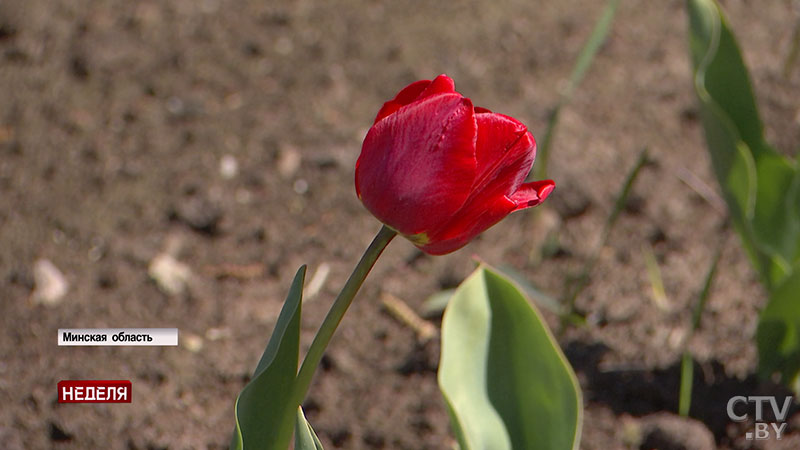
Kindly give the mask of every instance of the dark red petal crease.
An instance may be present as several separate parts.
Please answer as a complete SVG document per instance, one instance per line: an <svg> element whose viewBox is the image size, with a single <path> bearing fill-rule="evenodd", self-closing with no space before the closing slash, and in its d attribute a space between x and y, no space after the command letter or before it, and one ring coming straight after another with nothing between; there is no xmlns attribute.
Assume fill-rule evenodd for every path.
<svg viewBox="0 0 800 450"><path fill-rule="evenodd" d="M516 191L526 178L533 164L536 146L533 137L521 123L506 116L495 114L476 114L476 120L478 127L478 135L476 147L476 154L478 175L472 189L472 197L478 195L492 197L503 195L509 195Z"/></svg>
<svg viewBox="0 0 800 450"><path fill-rule="evenodd" d="M475 114L478 127L478 133L476 147L476 153L477 165L479 174L495 173L499 166L506 166L511 164L532 165L535 154L535 142L525 126L517 120L500 114L490 113ZM527 167L527 171L522 178L524 179L531 167ZM519 167L520 172L525 171L525 167Z"/></svg>
<svg viewBox="0 0 800 450"><path fill-rule="evenodd" d="M463 246L476 236L501 220L509 214L522 206L520 202L528 203L543 201L538 196L549 194L546 184L536 182L526 185L521 185L532 166L535 154L535 143L531 134L527 132L526 127L514 119L502 115L482 113L475 116L478 129L476 153L478 175L468 198L462 206L447 223L431 231L429 235L431 243L423 247L425 251L434 254L447 253ZM510 198L518 192L518 196Z"/></svg>

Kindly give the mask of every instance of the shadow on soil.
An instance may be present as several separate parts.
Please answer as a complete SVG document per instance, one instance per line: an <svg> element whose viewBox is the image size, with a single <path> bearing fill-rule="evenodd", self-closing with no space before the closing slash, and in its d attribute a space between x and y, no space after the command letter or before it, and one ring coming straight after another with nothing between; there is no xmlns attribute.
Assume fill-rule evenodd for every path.
<svg viewBox="0 0 800 450"><path fill-rule="evenodd" d="M584 396L586 404L599 404L607 406L617 415L624 414L639 417L660 412L677 413L680 384L681 365L680 360L663 369L642 370L634 367L606 370L601 367L600 362L609 348L602 344L587 344L579 342L571 342L563 350L576 372L585 376ZM736 409L737 415L747 412L751 415L745 423L734 422L727 417L727 403L733 396L776 396L779 407L783 405L783 399L793 393L785 387L774 383L760 381L753 373L742 379L725 374L724 367L719 361L713 360L702 365L695 362L690 417L700 421L712 432L718 444L729 441L731 425L738 430L752 427L753 405L748 405L746 412L741 404ZM764 405L764 422L775 421L771 407ZM798 403L792 403L786 421L800 411Z"/></svg>

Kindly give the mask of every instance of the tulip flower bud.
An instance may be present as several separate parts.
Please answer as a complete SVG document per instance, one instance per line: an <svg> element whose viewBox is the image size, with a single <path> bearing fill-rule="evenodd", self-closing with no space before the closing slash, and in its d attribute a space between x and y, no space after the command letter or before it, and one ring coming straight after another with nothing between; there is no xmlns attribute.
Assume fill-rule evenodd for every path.
<svg viewBox="0 0 800 450"><path fill-rule="evenodd" d="M523 183L534 163L536 148L535 140L522 123L510 117L473 106L471 101L455 91L454 81L444 74L435 79L418 81L401 90L396 97L383 105L365 139L356 165L355 184L359 199L375 217L404 236L425 252L436 255L454 252L512 212L539 205L556 187L552 179Z"/></svg>

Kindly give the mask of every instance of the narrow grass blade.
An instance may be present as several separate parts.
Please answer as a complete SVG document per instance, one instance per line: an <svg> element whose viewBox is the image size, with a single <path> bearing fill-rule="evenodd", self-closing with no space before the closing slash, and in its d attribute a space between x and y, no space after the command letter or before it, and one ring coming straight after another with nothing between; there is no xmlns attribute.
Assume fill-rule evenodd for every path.
<svg viewBox="0 0 800 450"><path fill-rule="evenodd" d="M592 63L595 56L606 40L609 31L620 0L609 0L595 26L586 43L582 49L574 66L564 96L569 100L577 87L581 82Z"/></svg>
<svg viewBox="0 0 800 450"><path fill-rule="evenodd" d="M634 184L642 169L649 162L648 148L643 148L640 152L636 161L629 171L621 188L616 197L613 208L606 221L603 232L603 244L607 239L608 235L616 222L620 214L624 209L627 203Z"/></svg>
<svg viewBox="0 0 800 450"><path fill-rule="evenodd" d="M692 313L691 332L694 333L699 327L702 315L706 305L716 273L719 260L721 256L721 249L717 249L710 268L707 274L701 291Z"/></svg>
<svg viewBox="0 0 800 450"><path fill-rule="evenodd" d="M796 63L797 59L800 54L800 19L795 24L794 32L792 37L790 49L785 60L783 68L783 74L785 78L789 79Z"/></svg>
<svg viewBox="0 0 800 450"><path fill-rule="evenodd" d="M683 353L681 361L681 374L680 381L679 404L679 414L684 417L688 417L690 410L693 385L694 368L692 354L688 350Z"/></svg>
<svg viewBox="0 0 800 450"><path fill-rule="evenodd" d="M606 5L592 32L583 47L573 67L568 83L557 104L550 116L544 137L537 151L537 161L534 167L534 179L547 179L547 168L552 140L557 126L561 108L569 103L575 90L580 84L591 65L595 56L606 39L620 0L609 0Z"/></svg>
<svg viewBox="0 0 800 450"><path fill-rule="evenodd" d="M690 411L693 382L694 366L693 358L690 350L684 350L681 362L681 373L679 397L679 415L687 417ZM691 326L686 339L686 347L692 336L699 326L704 309L712 287L721 253L721 249L717 249L710 268L705 278L704 283L692 312L692 317Z"/></svg>
<svg viewBox="0 0 800 450"><path fill-rule="evenodd" d="M605 222L602 233L599 245L585 262L581 271L576 277L570 279L566 291L564 305L566 305L566 315L572 315L576 299L589 283L590 276L598 257L600 250L604 247L615 224L617 219L627 203L634 184L642 169L649 160L647 148L643 148L640 153L636 161L627 174L625 179L620 189L617 194L614 205Z"/></svg>

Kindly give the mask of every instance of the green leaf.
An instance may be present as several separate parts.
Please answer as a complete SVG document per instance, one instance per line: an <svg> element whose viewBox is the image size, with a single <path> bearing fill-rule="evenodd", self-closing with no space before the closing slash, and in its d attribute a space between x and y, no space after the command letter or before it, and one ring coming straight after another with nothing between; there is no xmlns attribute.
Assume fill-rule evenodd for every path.
<svg viewBox="0 0 800 450"><path fill-rule="evenodd" d="M462 450L507 449L577 449L579 442L582 417L582 402L578 383L572 370L540 315L515 285L497 272L482 265L462 283L447 306L442 323L442 346L438 380L449 410L453 428Z"/></svg>
<svg viewBox="0 0 800 450"><path fill-rule="evenodd" d="M791 272L791 266L798 257L797 250L800 239L800 174L795 165L783 157L773 152L766 152L757 163L758 187L753 220L753 224L756 240L771 257L774 263L769 274L772 285L776 285Z"/></svg>
<svg viewBox="0 0 800 450"><path fill-rule="evenodd" d="M243 389L236 400L235 411L236 424L231 444L231 449L264 450L287 450L292 432L292 424L295 419L295 408L299 405L293 404L291 397L297 373L302 293L306 267L302 266L297 272L270 339L251 380Z"/></svg>
<svg viewBox="0 0 800 450"><path fill-rule="evenodd" d="M295 450L323 450L323 447L315 432L305 418L302 407L298 407L297 410L295 426Z"/></svg>
<svg viewBox="0 0 800 450"><path fill-rule="evenodd" d="M688 0L691 56L695 68L694 85L700 104L700 113L714 170L723 192L734 224L741 237L747 252L767 288L771 290L790 274L791 267L800 257L800 173L796 163L780 155L765 141L763 131L748 73L734 36L717 4L712 0Z"/></svg>
<svg viewBox="0 0 800 450"><path fill-rule="evenodd" d="M688 0L691 33L690 44L695 73L694 84L700 103L700 112L715 173L722 188L732 219L753 264L771 296L759 320L757 339L759 351L759 373L766 377L778 372L786 383L794 383L800 368L800 298L798 282L800 262L800 170L795 162L778 154L765 140L748 74L736 41L718 5L712 0Z"/></svg>
<svg viewBox="0 0 800 450"><path fill-rule="evenodd" d="M766 307L761 313L756 336L759 353L759 371L761 376L768 377L775 373L780 374L782 383L796 385L800 367L800 269L796 269L790 277L772 293Z"/></svg>
<svg viewBox="0 0 800 450"><path fill-rule="evenodd" d="M695 84L698 94L703 96L702 101L718 108L741 138L754 152L759 152L763 144L763 126L759 117L748 73L735 39L720 9L713 0L689 0L690 38L691 56L696 69Z"/></svg>

